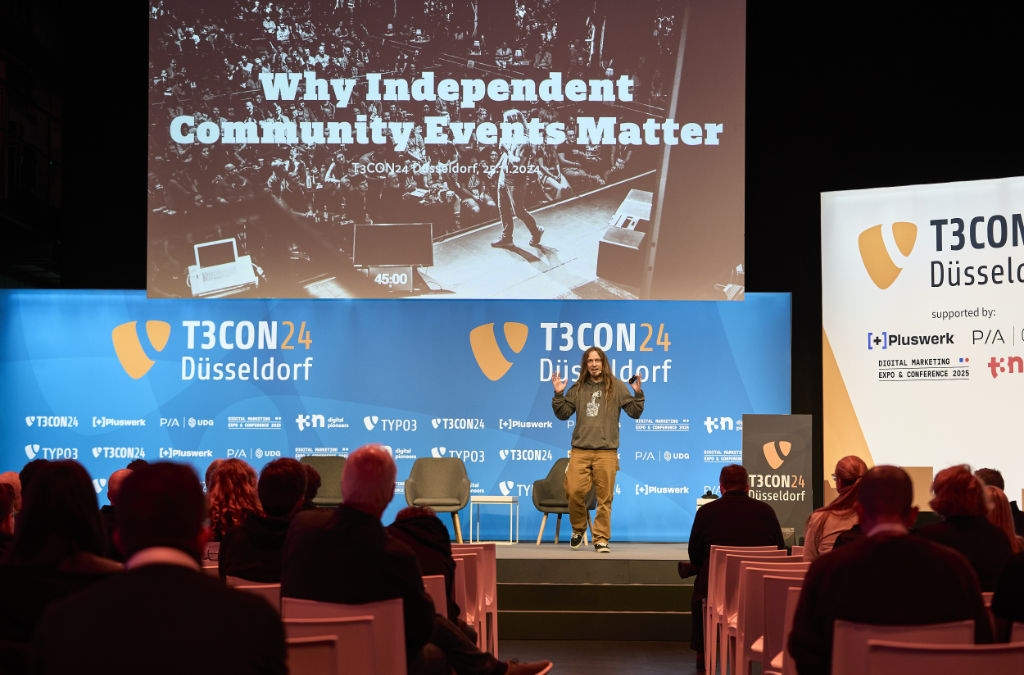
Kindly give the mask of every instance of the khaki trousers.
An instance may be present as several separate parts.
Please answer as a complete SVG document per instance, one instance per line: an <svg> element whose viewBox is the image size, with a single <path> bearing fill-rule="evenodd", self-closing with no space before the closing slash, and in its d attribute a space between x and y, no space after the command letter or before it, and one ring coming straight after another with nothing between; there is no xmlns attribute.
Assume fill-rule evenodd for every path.
<svg viewBox="0 0 1024 675"><path fill-rule="evenodd" d="M572 448L565 479L565 487L568 499L570 522L574 532L584 532L587 528L588 523L586 499L593 484L597 503L596 514L593 523L592 535L594 543L608 542L610 538L610 514L614 491L616 473L619 467L617 450L599 450Z"/></svg>

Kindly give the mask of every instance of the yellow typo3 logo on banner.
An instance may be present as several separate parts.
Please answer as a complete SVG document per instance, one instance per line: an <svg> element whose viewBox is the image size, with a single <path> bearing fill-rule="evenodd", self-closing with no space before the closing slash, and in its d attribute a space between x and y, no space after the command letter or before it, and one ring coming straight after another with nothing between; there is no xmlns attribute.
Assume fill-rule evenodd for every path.
<svg viewBox="0 0 1024 675"><path fill-rule="evenodd" d="M134 379L141 379L151 368L156 363L147 356L140 341L136 328L136 321L120 324L112 332L113 345L118 358L125 372ZM171 328L171 324L161 321L146 321L146 334L151 345L158 352L164 349L168 341Z"/></svg>
<svg viewBox="0 0 1024 675"><path fill-rule="evenodd" d="M882 225L876 225L865 230L858 236L858 244L863 263L871 279L879 289L885 290L897 279L916 242L917 227L914 223L902 221L892 223L890 229L893 239L903 258L899 262L893 260L885 244Z"/></svg>
<svg viewBox="0 0 1024 675"><path fill-rule="evenodd" d="M472 351L478 365L485 376L492 381L497 381L506 374L513 364L504 357L494 331L494 322L478 326L471 331L469 337ZM524 348L528 335L528 325L514 322L505 322L503 328L505 341L514 353L518 354Z"/></svg>
<svg viewBox="0 0 1024 675"><path fill-rule="evenodd" d="M765 458L772 470L777 470L784 462L792 450L792 444L788 441L772 441L764 444L762 448Z"/></svg>

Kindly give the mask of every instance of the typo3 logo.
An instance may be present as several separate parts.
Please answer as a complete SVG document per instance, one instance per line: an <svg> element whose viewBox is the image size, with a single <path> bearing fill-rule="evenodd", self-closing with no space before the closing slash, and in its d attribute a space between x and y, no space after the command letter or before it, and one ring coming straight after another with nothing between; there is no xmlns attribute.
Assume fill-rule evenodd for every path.
<svg viewBox="0 0 1024 675"><path fill-rule="evenodd" d="M886 244L882 224L867 228L857 238L862 261L869 276L878 288L884 290L893 284L901 272L915 245L917 233L917 226L910 222L901 221L892 223L889 230L901 257L895 261Z"/></svg>
<svg viewBox="0 0 1024 675"><path fill-rule="evenodd" d="M39 444L29 444L25 446L25 451L26 455L30 461L35 459L38 454L40 450Z"/></svg>
<svg viewBox="0 0 1024 675"><path fill-rule="evenodd" d="M762 447L763 453L765 458L772 470L776 470L781 466L792 450L792 444L788 441L772 441L765 443Z"/></svg>
<svg viewBox="0 0 1024 675"><path fill-rule="evenodd" d="M509 496L513 490L515 486L515 481L510 480L499 482L499 489L503 497L504 496Z"/></svg>
<svg viewBox="0 0 1024 675"><path fill-rule="evenodd" d="M472 329L469 336L471 349L478 365L485 376L492 381L497 381L506 374L513 364L504 357L494 331L495 323L487 323ZM524 324L513 322L506 322L503 326L504 337L509 348L516 354L520 353L525 345L528 335L528 327Z"/></svg>
<svg viewBox="0 0 1024 675"><path fill-rule="evenodd" d="M107 479L101 478L91 479L95 491L97 495L100 494L107 485Z"/></svg>
<svg viewBox="0 0 1024 675"><path fill-rule="evenodd" d="M152 367L156 363L146 353L139 338L135 321L118 325L112 332L112 338L115 351L124 370L130 377L137 380L144 376ZM167 344L170 334L171 324L161 321L146 321L146 333L151 346L158 352L162 351Z"/></svg>
<svg viewBox="0 0 1024 675"><path fill-rule="evenodd" d="M704 422L708 434L718 431L742 431L742 420L734 420L733 418L725 416L721 417L714 417L707 416Z"/></svg>
<svg viewBox="0 0 1024 675"><path fill-rule="evenodd" d="M446 456L447 451L446 447L432 447L431 452L432 457L438 458Z"/></svg>

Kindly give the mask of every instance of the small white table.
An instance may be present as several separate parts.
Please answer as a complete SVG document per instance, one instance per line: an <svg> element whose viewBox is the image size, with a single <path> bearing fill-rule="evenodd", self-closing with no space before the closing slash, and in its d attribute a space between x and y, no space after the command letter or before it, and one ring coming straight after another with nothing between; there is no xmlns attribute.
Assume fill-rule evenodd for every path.
<svg viewBox="0 0 1024 675"><path fill-rule="evenodd" d="M470 543L473 543L473 506L476 505L476 542L480 544L480 504L497 504L509 506L510 527L508 544L518 543L519 537L519 509L517 496L483 495L470 495L470 514L471 518L470 529ZM515 523L515 537L513 541L513 514Z"/></svg>

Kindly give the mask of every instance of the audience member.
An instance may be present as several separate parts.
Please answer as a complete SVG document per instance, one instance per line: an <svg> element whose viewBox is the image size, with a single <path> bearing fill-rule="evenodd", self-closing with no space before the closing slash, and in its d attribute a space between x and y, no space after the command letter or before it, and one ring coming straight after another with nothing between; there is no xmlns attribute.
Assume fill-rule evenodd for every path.
<svg viewBox="0 0 1024 675"><path fill-rule="evenodd" d="M1001 472L995 469L987 468L982 468L975 471L975 475L984 485L996 487L1005 492L1005 484ZM1016 533L1020 535L1024 535L1024 512L1021 511L1015 499L1009 502Z"/></svg>
<svg viewBox="0 0 1024 675"><path fill-rule="evenodd" d="M388 534L410 547L415 553L423 575L444 575L448 618L459 626L471 641L476 642L477 636L475 630L460 620L461 609L455 601L454 588L455 563L452 556L451 545L448 530L430 507L420 506L410 506L399 511L393 523L387 527Z"/></svg>
<svg viewBox="0 0 1024 675"><path fill-rule="evenodd" d="M80 464L71 459L38 465L24 497L21 522L0 571L0 640L25 643L30 640L37 621L50 602L79 590L122 568L120 564L102 557L104 545L96 495L89 476Z"/></svg>
<svg viewBox="0 0 1024 675"><path fill-rule="evenodd" d="M991 608L996 621L996 631L997 639L1008 642L1013 622L1019 622L1024 623L1024 553L1019 553L1012 556L1004 567L997 582L993 597Z"/></svg>
<svg viewBox="0 0 1024 675"><path fill-rule="evenodd" d="M14 527L14 509L16 502L15 490L11 484L0 482L0 559L2 561L13 539Z"/></svg>
<svg viewBox="0 0 1024 675"><path fill-rule="evenodd" d="M266 465L261 472L258 485L258 493L263 512L250 514L240 525L228 531L221 543L219 551L219 572L222 577L232 576L263 583L276 583L280 581L282 560L285 539L291 518L301 507L305 496L306 474L299 461L289 458L280 458Z"/></svg>
<svg viewBox="0 0 1024 675"><path fill-rule="evenodd" d="M1024 539L1016 534L1009 502L1004 492L999 488L992 485L987 485L984 487L987 509L986 519L1004 533L1010 542L1013 555L1024 551Z"/></svg>
<svg viewBox="0 0 1024 675"><path fill-rule="evenodd" d="M835 484L839 494L830 504L814 511L807 521L804 538L804 559L811 562L832 549L837 537L857 524L857 516L854 506L857 499L859 480L868 470L866 463L857 456L850 455L843 458L837 463L834 476Z"/></svg>
<svg viewBox="0 0 1024 675"><path fill-rule="evenodd" d="M213 540L220 542L229 530L241 524L252 514L260 514L256 484L257 478L254 470L247 462L233 458L222 461L212 473L212 485L207 483L207 491L209 502L209 519Z"/></svg>
<svg viewBox="0 0 1024 675"><path fill-rule="evenodd" d="M917 529L916 534L959 551L966 557L976 572L983 591L993 591L999 574L1012 552L1010 543L1004 533L988 521L983 485L971 472L967 465L958 465L944 469L936 474L931 488L935 496L930 503L933 509L942 516L945 520Z"/></svg>
<svg viewBox="0 0 1024 675"><path fill-rule="evenodd" d="M976 642L991 642L991 628L976 575L967 560L959 553L921 537L907 535L917 515L912 503L913 489L909 476L899 467L875 466L861 480L856 508L865 536L860 540L836 549L812 563L805 580L796 611L788 648L800 675L830 672L834 621L839 620L886 625L915 625L974 619Z"/></svg>
<svg viewBox="0 0 1024 675"><path fill-rule="evenodd" d="M316 509L317 508L313 502L321 486L321 477L318 471L312 465L303 463L302 466L306 475L306 486L304 502L302 506L302 510Z"/></svg>
<svg viewBox="0 0 1024 675"><path fill-rule="evenodd" d="M114 534L116 523L117 502L124 479L133 471L126 468L115 471L108 479L107 490L109 504L101 507L100 513L103 524L106 543L106 555L111 559L122 562L124 558L114 540Z"/></svg>
<svg viewBox="0 0 1024 675"><path fill-rule="evenodd" d="M437 614L423 587L421 571L414 552L404 544L389 536L379 520L394 494L396 465L384 446L372 444L359 448L348 457L342 476L343 503L334 510L325 524L316 527L302 517L294 520L286 541L281 595L321 601L358 604L400 597L403 603L408 673L447 673L451 667L460 675L475 673L535 673L548 666L547 662L529 664L501 663L488 653L480 652L453 623ZM310 511L302 515L317 518L322 511Z"/></svg>
<svg viewBox="0 0 1024 675"><path fill-rule="evenodd" d="M748 496L749 489L748 476L744 467L733 463L722 468L720 475L721 498L704 505L697 510L689 538L688 551L690 562L697 574L691 602L692 620L691 646L697 653L696 663L699 670L704 670L703 617L702 604L708 593L708 564L711 545L744 546L775 545L783 548L784 542L780 525L772 507Z"/></svg>
<svg viewBox="0 0 1024 675"><path fill-rule="evenodd" d="M202 525L205 507L200 482L191 467L168 463L154 463L134 471L123 483L118 510L118 538L128 558L125 571L52 606L43 617L33 641L32 652L36 673L178 674L183 673L286 673L284 632L277 612L261 597L225 587L223 583L201 572L198 561L205 534Z"/></svg>
<svg viewBox="0 0 1024 675"><path fill-rule="evenodd" d="M22 494L22 486L20 478L17 472L11 471L0 473L0 484L6 484L10 485L14 496L14 501L12 505L12 514L21 510Z"/></svg>

